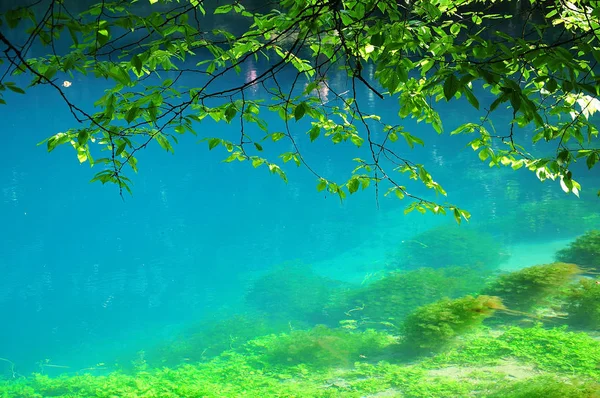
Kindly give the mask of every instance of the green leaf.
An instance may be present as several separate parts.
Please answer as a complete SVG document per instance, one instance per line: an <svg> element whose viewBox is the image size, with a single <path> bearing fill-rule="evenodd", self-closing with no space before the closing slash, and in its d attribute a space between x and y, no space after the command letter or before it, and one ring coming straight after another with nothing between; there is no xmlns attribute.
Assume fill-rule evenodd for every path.
<svg viewBox="0 0 600 398"><path fill-rule="evenodd" d="M275 132L270 135L272 141L275 142L279 141L280 140L286 136L286 134L281 132Z"/></svg>
<svg viewBox="0 0 600 398"><path fill-rule="evenodd" d="M154 136L154 138L163 149L168 152L172 152L173 153L174 151L171 145L166 136L161 133L159 133Z"/></svg>
<svg viewBox="0 0 600 398"><path fill-rule="evenodd" d="M401 134L405 139L410 148L414 148L414 143L424 146L424 142L419 138L410 134L411 133L405 132L401 132Z"/></svg>
<svg viewBox="0 0 600 398"><path fill-rule="evenodd" d="M224 14L228 13L233 9L233 5L232 4L228 4L226 5L220 6L215 9L214 13L215 15L220 14Z"/></svg>
<svg viewBox="0 0 600 398"><path fill-rule="evenodd" d="M16 27L21 19L22 18L21 13L19 10L8 10L4 15L8 24L9 28L12 29Z"/></svg>
<svg viewBox="0 0 600 398"><path fill-rule="evenodd" d="M595 164L597 163L598 159L598 155L596 152L592 152L587 158L586 160L586 164L588 168L588 169L592 169Z"/></svg>
<svg viewBox="0 0 600 398"><path fill-rule="evenodd" d="M458 224L460 224L462 220L461 218L461 214L459 210L460 209L454 208L453 210L453 214L455 219Z"/></svg>
<svg viewBox="0 0 600 398"><path fill-rule="evenodd" d="M445 81L443 87L443 89L444 95L447 101L451 100L458 90L460 86L459 81L453 73L452 75L448 76Z"/></svg>
<svg viewBox="0 0 600 398"><path fill-rule="evenodd" d="M81 146L85 145L87 142L89 138L89 131L86 129L84 129L80 131L78 135L78 144Z"/></svg>
<svg viewBox="0 0 600 398"><path fill-rule="evenodd" d="M211 138L208 140L208 144L209 150L210 150L214 149L217 146L222 142L221 139L215 138Z"/></svg>
<svg viewBox="0 0 600 398"><path fill-rule="evenodd" d="M131 63L135 70L138 75L141 75L142 69L142 62L140 57L137 54L133 56L131 60Z"/></svg>
<svg viewBox="0 0 600 398"><path fill-rule="evenodd" d="M357 178L352 178L347 184L348 190L350 193L351 194L355 193L358 189L360 184Z"/></svg>
<svg viewBox="0 0 600 398"><path fill-rule="evenodd" d="M434 66L435 62L436 61L430 58L428 58L421 62L421 72L424 77L428 71Z"/></svg>
<svg viewBox="0 0 600 398"><path fill-rule="evenodd" d="M463 93L464 93L466 97L469 102L474 108L479 109L479 103L477 99L473 93L468 87L464 87Z"/></svg>
<svg viewBox="0 0 600 398"><path fill-rule="evenodd" d="M371 40L370 43L374 46L378 47L382 45L384 42L384 37L382 33L378 33L371 36Z"/></svg>
<svg viewBox="0 0 600 398"><path fill-rule="evenodd" d="M106 29L100 29L96 31L97 35L96 38L97 36L98 45L101 46L102 46L107 43L110 37L109 31Z"/></svg>
<svg viewBox="0 0 600 398"><path fill-rule="evenodd" d="M489 150L489 148L484 148L479 152L478 156L481 161L485 161L490 155Z"/></svg>
<svg viewBox="0 0 600 398"><path fill-rule="evenodd" d="M260 158L256 157L253 157L251 163L254 168L256 168L266 163L265 159Z"/></svg>
<svg viewBox="0 0 600 398"><path fill-rule="evenodd" d="M318 184L317 185L317 191L320 192L324 190L327 186L327 181L324 179L320 179Z"/></svg>
<svg viewBox="0 0 600 398"><path fill-rule="evenodd" d="M135 120L138 115L139 108L138 108L134 106L128 110L125 116L125 120L129 123L130 123L134 120Z"/></svg>
<svg viewBox="0 0 600 398"><path fill-rule="evenodd" d="M301 102L303 103L298 104L294 110L294 116L296 121L298 121L304 116L306 112L308 107L305 102Z"/></svg>
<svg viewBox="0 0 600 398"><path fill-rule="evenodd" d="M68 142L72 139L71 138L68 133L62 133L62 132L50 137L47 141L47 148L48 152L52 151L58 146Z"/></svg>
<svg viewBox="0 0 600 398"><path fill-rule="evenodd" d="M394 191L394 192L398 199L403 200L405 196L404 192L399 188L397 186L395 190Z"/></svg>
<svg viewBox="0 0 600 398"><path fill-rule="evenodd" d="M545 87L550 93L554 93L556 90L558 86L558 84L556 80L554 78L550 78L547 82L545 86Z"/></svg>
<svg viewBox="0 0 600 398"><path fill-rule="evenodd" d="M314 141L319 137L320 133L320 127L316 125L315 125L309 130L309 135L311 143L312 142Z"/></svg>
<svg viewBox="0 0 600 398"><path fill-rule="evenodd" d="M114 172L111 170L105 170L98 173L94 176L90 182L100 181L103 185L107 182L115 182Z"/></svg>
<svg viewBox="0 0 600 398"><path fill-rule="evenodd" d="M494 100L490 106L490 111L494 111L501 103L505 102L508 98L509 97L503 94L500 96L495 100Z"/></svg>
<svg viewBox="0 0 600 398"><path fill-rule="evenodd" d="M10 90L16 93L23 94L25 94L25 91L22 89L14 85L15 84L6 83L5 86Z"/></svg>
<svg viewBox="0 0 600 398"><path fill-rule="evenodd" d="M116 153L115 151L115 156L119 156L125 150L126 146L126 142L122 142L117 148Z"/></svg>
<svg viewBox="0 0 600 398"><path fill-rule="evenodd" d="M234 118L237 113L237 109L235 105L236 104L231 103L225 110L225 117L227 122L229 123Z"/></svg>
<svg viewBox="0 0 600 398"><path fill-rule="evenodd" d="M357 147L361 147L364 141L364 139L357 135L352 135L350 138L351 142Z"/></svg>
<svg viewBox="0 0 600 398"><path fill-rule="evenodd" d="M84 163L88 159L87 155L87 151L83 150L78 150L77 152L77 156L78 160L80 163Z"/></svg>
<svg viewBox="0 0 600 398"><path fill-rule="evenodd" d="M126 86L130 84L131 84L131 79L129 74L125 69L118 65L110 68L109 73L110 77L111 77L117 82L122 84Z"/></svg>

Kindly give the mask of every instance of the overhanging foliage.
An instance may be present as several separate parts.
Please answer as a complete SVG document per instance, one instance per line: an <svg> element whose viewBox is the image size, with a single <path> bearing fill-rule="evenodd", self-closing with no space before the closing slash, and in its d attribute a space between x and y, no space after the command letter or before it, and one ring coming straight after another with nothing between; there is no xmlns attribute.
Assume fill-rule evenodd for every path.
<svg viewBox="0 0 600 398"><path fill-rule="evenodd" d="M179 134L192 133L207 143L209 149L224 148L226 162L244 161L287 179L281 164L291 162L305 167L317 178L317 188L344 197L371 186L410 201L405 211L452 213L458 221L471 217L468 212L452 204L414 194L406 185L406 178L418 181L442 198L447 194L423 165L412 161L405 153L415 145L427 145L416 132L407 131L401 120L412 118L430 125L439 133L444 132L444 120L436 104L457 100L480 111L482 116L452 130L449 134L471 135L470 146L488 165L530 169L541 180L557 180L565 192L579 193L580 185L573 176L573 164L581 159L591 170L599 159L598 130L592 118L600 107L597 63L600 59L600 1L531 1L520 5L512 1L438 0L403 2L387 0L290 0L252 7L243 2L203 2L198 0L108 1L103 1L78 13L79 2L67 0L41 0L33 6L19 6L1 14L0 41L4 71L0 80L0 104L3 90L25 93L12 76L24 73L31 77L31 85L51 85L80 125L53 135L45 141L49 151L64 143L73 146L79 160L101 168L92 181L116 183L121 190L131 191L128 171L138 172L137 153L154 142L171 152ZM346 181L327 180L305 159L294 137L302 118L311 122L306 132L311 140L331 140L335 145L346 141L367 149ZM70 82L61 78L81 74L106 79L112 84L95 103L96 113L70 100L66 92ZM366 113L356 90L366 88L375 96L396 103L398 117L388 121L383 115ZM239 139L230 140L218 135L207 135L199 128L206 116L223 123L240 123ZM242 82L226 79L250 59L269 61L269 67ZM240 33L218 28L205 31L203 25L221 18L237 18L244 31ZM334 92L326 77L334 71L349 76L347 93ZM291 149L271 158L266 147L285 139ZM26 54L36 41L46 48L48 55L29 59ZM549 141L552 151L541 155L531 153L532 143ZM492 125L494 114L508 111L513 115L507 125ZM275 130L267 124L265 116L273 113L281 118L284 128ZM26 31L23 40L9 39L8 30ZM198 76L198 86L183 86L189 76ZM264 100L258 100L247 92L262 89ZM384 134L372 134L375 124ZM326 102L322 94L325 87L330 97ZM174 73L174 78L163 78L166 72Z"/></svg>

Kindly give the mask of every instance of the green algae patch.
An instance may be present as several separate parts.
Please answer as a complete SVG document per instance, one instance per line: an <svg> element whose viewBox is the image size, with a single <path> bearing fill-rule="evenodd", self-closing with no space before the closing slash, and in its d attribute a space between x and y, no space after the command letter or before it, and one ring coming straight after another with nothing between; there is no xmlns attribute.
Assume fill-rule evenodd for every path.
<svg viewBox="0 0 600 398"><path fill-rule="evenodd" d="M310 330L298 330L287 333L262 337L249 342L246 349L254 355L258 357L261 362L270 366L291 366L303 364L316 368L335 367L343 367L351 365L357 361L364 361L385 356L387 350L392 346L397 344L396 338L386 333L370 330L359 332L342 329L333 329L323 326L318 326Z"/></svg>
<svg viewBox="0 0 600 398"><path fill-rule="evenodd" d="M566 248L559 250L556 254L556 258L558 261L575 263L593 273L596 273L600 271L600 230L592 230L580 236L574 241L569 244Z"/></svg>
<svg viewBox="0 0 600 398"><path fill-rule="evenodd" d="M600 285L596 280L586 279L581 279L578 284L574 285L566 292L565 296L564 309L567 313L567 321L571 326L583 329L592 330L596 330L600 329Z"/></svg>
<svg viewBox="0 0 600 398"><path fill-rule="evenodd" d="M600 341L596 340L585 333L570 331L565 327L547 329L539 325L530 328L510 327L503 331L492 332L488 331L469 336L456 346L425 361L424 366L435 368L447 366L455 364L473 366L478 365L495 365L507 358L513 358L521 363L533 365L541 371L600 378Z"/></svg>
<svg viewBox="0 0 600 398"><path fill-rule="evenodd" d="M523 311L528 311L534 308L548 304L552 298L557 296L563 288L573 281L574 277L583 272L577 265L570 263L560 263L555 263L532 266L500 276L486 287L482 293L487 295L498 296L502 298L504 304L511 309Z"/></svg>
<svg viewBox="0 0 600 398"><path fill-rule="evenodd" d="M475 330L487 318L493 315L497 309L505 309L499 297L481 295L477 297L469 296L452 300L448 299L443 299L434 303L423 306L417 309L406 318L402 326L404 337L404 344L411 348L438 349L448 344L461 334Z"/></svg>
<svg viewBox="0 0 600 398"><path fill-rule="evenodd" d="M501 388L496 391L486 395L486 398L532 398L536 397L553 398L591 398L600 396L600 384L592 381L575 379L567 380L555 376L547 375L543 375L530 379L506 384Z"/></svg>
<svg viewBox="0 0 600 398"><path fill-rule="evenodd" d="M159 368L131 373L115 372L105 376L69 375L53 378L38 374L21 380L0 382L0 398L83 397L110 398L120 397L152 398L278 397L397 397L419 398L470 397L534 397L538 396L582 398L595 396L599 386L593 379L599 379L600 343L583 333L570 332L564 328L547 329L537 326L527 329L512 327L502 331L485 330L477 334L461 337L456 344L432 357L408 360L385 351L397 337L374 331L362 332L319 327L309 330L267 336L249 341L241 351L227 351L207 362L186 364L171 368ZM303 344L307 339L310 349L290 362L284 357L293 349L292 345ZM313 344L324 336L328 342L333 336L335 344L315 356L308 351L318 349ZM342 352L346 357L342 359L330 350ZM373 357L358 353L373 351ZM556 390L564 395L551 395ZM534 395L549 391L546 395Z"/></svg>
<svg viewBox="0 0 600 398"><path fill-rule="evenodd" d="M380 278L357 288L347 290L338 294L326 309L335 319L356 320L358 326L365 324L369 327L385 327L389 321L396 326L410 313L419 307L439 300L443 298L456 298L475 293L484 286L486 279L485 274L463 267L454 267L438 268L425 267L414 270L406 271L398 270L389 272Z"/></svg>

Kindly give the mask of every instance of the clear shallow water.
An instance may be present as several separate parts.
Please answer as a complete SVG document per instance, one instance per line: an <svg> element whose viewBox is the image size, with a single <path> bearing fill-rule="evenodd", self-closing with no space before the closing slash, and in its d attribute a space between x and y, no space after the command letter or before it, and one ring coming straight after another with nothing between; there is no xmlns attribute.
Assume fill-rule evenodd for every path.
<svg viewBox="0 0 600 398"><path fill-rule="evenodd" d="M211 151L191 137L184 138L173 157L152 146L141 155L139 175L134 177L134 195L121 200L115 187L87 183L96 171L78 163L70 148L60 148L49 154L35 143L74 124L68 110L47 87L32 88L26 96L7 96L8 105L0 108L5 152L0 161L0 218L2 225L0 240L0 310L4 323L0 331L0 357L10 358L23 373L39 369L40 360L77 370L150 348L190 323L220 315L245 311L243 299L250 282L281 263L292 262L312 265L315 272L336 280L359 283L366 277L389 268L390 260L403 241L442 223L454 222L449 218L403 214L403 203L383 196L377 209L373 190L363 191L343 202L315 191L316 179L306 171L287 167L290 181L286 186L279 178L245 164L222 164L223 152ZM577 205L577 198L565 196L556 183L541 184L528 172L489 168L480 163L461 137L449 137L447 131L477 115L461 103L440 104L447 134L438 136L427 126L407 121L407 130L423 137L427 146L410 151L399 141L398 148L414 161L423 162L449 193L448 200L473 212L472 228L480 226L502 240L515 232L501 221L527 203ZM585 230L583 226L565 232L551 229L532 230L531 241L507 244L511 256L502 268L515 269L552 260L554 251ZM350 170L350 160L359 152L349 144L334 147L322 141L310 145L304 134L307 125L298 124L298 140L310 163L329 177L345 178ZM75 79L67 94L90 108L103 88L97 80ZM379 102L365 89L358 94L369 110L393 117L396 104ZM236 135L236 127L205 124L205 135ZM584 199L591 202L600 180L586 175ZM345 80L331 75L331 84L343 92ZM241 76L250 75L260 66L249 64ZM266 116L272 126L280 125L279 119Z"/></svg>

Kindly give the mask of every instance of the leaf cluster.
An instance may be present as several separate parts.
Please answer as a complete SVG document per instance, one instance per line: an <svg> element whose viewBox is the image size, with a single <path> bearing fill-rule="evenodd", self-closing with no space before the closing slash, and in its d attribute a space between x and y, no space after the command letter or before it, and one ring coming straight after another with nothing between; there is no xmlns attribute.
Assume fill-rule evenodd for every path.
<svg viewBox="0 0 600 398"><path fill-rule="evenodd" d="M47 84L66 105L80 126L53 135L47 141L49 151L62 144L72 146L79 161L101 166L92 181L117 184L120 190L132 191L128 171L138 172L138 153L153 143L172 153L181 133L203 134L202 121L240 125L238 138L230 139L223 134L200 136L212 148L221 145L227 150L225 161L242 161L265 169L287 181L285 162L305 166L317 179L317 188L343 198L375 184L400 199L410 199L406 211L453 215L457 222L470 218L467 211L438 199L447 193L424 166L403 155L404 149L428 143L421 137L385 114L366 114L359 94L362 89L394 105L396 116L425 123L441 134L445 120L435 103L453 102L482 112L450 133L470 136L469 146L490 166L528 169L541 180L553 180L565 191L578 195L581 188L574 175L574 162L584 161L589 169L595 168L600 155L597 126L593 119L599 110L596 63L600 60L597 3L551 1L533 6L541 18L532 18L534 11L524 7L521 18L514 18L513 12L493 9L477 0L419 2L406 7L393 1L303 1L287 0L272 8L230 1L208 11L201 1L152 0L145 11L133 3L104 1L79 10L67 2L50 2L46 13L38 13L30 6L11 7L0 15L0 20L10 29L23 29L31 35L27 44L39 43L51 54L31 59L19 44L2 35L0 39L8 69L0 80L0 103L5 103L3 92L25 93L25 89L6 79L25 73L31 77L31 85ZM305 131L311 141L323 138L334 144L366 148L347 181L331 181L312 168L298 148L296 130ZM58 78L92 77L109 81L109 87L95 103L96 112L70 100ZM248 81L234 80L249 61L269 64ZM551 153L531 154L526 148L541 140L557 146ZM290 148L273 159L266 145L284 139ZM432 200L406 184L412 179L436 196ZM328 82L338 73L349 81L345 91ZM285 126L283 130L271 128L266 115L277 115ZM498 113L513 115L497 130L492 120ZM508 18L520 25L512 31L497 22ZM224 16L235 22L235 28L213 23ZM529 142L516 132L523 128L534 130ZM374 125L384 132L378 137L372 133ZM182 82L196 81L190 88Z"/></svg>

